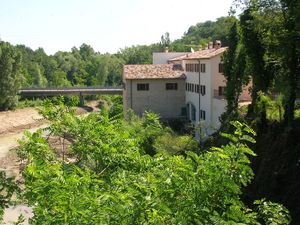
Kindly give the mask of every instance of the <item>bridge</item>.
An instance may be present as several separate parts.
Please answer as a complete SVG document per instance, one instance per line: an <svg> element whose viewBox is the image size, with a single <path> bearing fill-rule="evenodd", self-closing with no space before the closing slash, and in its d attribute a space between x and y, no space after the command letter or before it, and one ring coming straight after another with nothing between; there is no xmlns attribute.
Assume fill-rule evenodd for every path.
<svg viewBox="0 0 300 225"><path fill-rule="evenodd" d="M23 97L45 97L63 95L79 95L80 99L80 105L84 105L84 100L83 96L86 95L122 95L123 93L123 88L121 87L61 87L57 88L24 88L19 90L19 94Z"/></svg>

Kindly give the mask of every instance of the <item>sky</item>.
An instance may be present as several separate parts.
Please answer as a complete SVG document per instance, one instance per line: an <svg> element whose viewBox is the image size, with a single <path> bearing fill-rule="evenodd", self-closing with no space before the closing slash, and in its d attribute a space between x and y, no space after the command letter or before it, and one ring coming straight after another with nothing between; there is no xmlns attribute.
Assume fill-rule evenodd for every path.
<svg viewBox="0 0 300 225"><path fill-rule="evenodd" d="M184 33L192 25L209 20L213 21L222 16L227 16L232 0L122 0L11 0L0 0L0 39L14 44L23 44L35 50L41 46L47 54L53 54L58 51L70 51L73 46L78 47L83 43L91 45L95 51L103 53L107 52L112 53L116 53L119 49L136 45L150 44L159 42L161 37L164 33L169 32L171 40L181 38Z"/></svg>

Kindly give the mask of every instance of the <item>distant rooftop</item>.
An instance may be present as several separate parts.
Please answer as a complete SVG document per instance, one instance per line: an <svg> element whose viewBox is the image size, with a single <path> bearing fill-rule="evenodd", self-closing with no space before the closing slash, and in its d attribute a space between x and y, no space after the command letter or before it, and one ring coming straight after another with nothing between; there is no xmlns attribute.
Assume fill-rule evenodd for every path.
<svg viewBox="0 0 300 225"><path fill-rule="evenodd" d="M226 51L227 47L222 47L217 49L215 48L202 50L191 53L186 54L182 56L176 57L169 60L170 62L174 61L183 60L187 60L204 59L209 59Z"/></svg>
<svg viewBox="0 0 300 225"><path fill-rule="evenodd" d="M123 73L124 79L185 79L186 77L184 73L183 69L181 65L173 64L156 64L154 65L126 65L125 64Z"/></svg>

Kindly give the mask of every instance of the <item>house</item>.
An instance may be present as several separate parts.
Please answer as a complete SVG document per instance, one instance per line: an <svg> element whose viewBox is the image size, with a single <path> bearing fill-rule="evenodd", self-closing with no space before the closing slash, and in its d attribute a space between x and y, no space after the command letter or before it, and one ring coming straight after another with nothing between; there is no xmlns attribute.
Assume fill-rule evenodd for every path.
<svg viewBox="0 0 300 225"><path fill-rule="evenodd" d="M125 87L124 94L124 109L126 110L130 108L140 116L146 110L150 110L157 113L163 118L176 118L186 116L191 123L196 124L201 121L205 128L205 133L209 135L216 131L220 126L220 116L226 109L225 90L226 84L226 80L223 74L223 69L222 56L227 48L221 46L221 41L216 41L215 46L211 42L206 49L190 53L178 52L173 52L153 53L153 65L124 65L123 80ZM242 101L250 100L250 95L248 90L244 90L240 98Z"/></svg>
<svg viewBox="0 0 300 225"><path fill-rule="evenodd" d="M163 118L167 119L180 117L182 114L182 109L185 108L185 84L186 76L182 66L173 64L156 64L152 65L124 65L123 76L125 87L123 94L124 109L127 110L130 108L138 115L142 115L145 110L156 112Z"/></svg>

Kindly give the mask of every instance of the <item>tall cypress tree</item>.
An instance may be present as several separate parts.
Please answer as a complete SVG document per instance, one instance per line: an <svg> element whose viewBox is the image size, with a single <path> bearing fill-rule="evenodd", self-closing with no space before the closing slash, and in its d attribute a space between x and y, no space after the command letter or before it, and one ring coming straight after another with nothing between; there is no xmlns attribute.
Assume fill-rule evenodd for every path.
<svg viewBox="0 0 300 225"><path fill-rule="evenodd" d="M297 87L300 80L300 2L297 0L281 0L284 22L283 20L284 33L282 36L281 41L283 61L283 66L285 70L288 83L288 89L287 100L285 106L285 111L284 118L287 126L291 126L293 125L295 106L295 102L297 95L297 91L299 95L299 91Z"/></svg>
<svg viewBox="0 0 300 225"><path fill-rule="evenodd" d="M235 117L237 112L238 104L239 97L242 92L242 87L249 82L249 78L245 72L246 63L245 54L244 48L240 40L238 29L238 24L236 21L232 26L229 33L228 38L228 49L225 53L223 58L224 66L224 75L227 80L226 93L227 105L227 109L226 113L229 118L232 116Z"/></svg>

